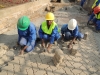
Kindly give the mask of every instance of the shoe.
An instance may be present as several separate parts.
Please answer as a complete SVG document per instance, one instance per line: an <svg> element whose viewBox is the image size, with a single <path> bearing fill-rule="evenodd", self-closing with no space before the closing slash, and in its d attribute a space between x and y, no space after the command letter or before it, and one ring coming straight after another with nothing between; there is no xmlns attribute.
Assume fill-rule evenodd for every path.
<svg viewBox="0 0 100 75"><path fill-rule="evenodd" d="M87 35L85 32L83 39L86 40L87 38L88 33Z"/></svg>

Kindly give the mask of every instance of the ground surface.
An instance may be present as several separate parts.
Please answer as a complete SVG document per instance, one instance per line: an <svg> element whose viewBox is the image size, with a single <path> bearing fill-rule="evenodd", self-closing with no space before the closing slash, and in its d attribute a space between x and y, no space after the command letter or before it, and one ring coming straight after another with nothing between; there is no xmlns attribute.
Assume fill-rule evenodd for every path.
<svg viewBox="0 0 100 75"><path fill-rule="evenodd" d="M9 7L14 6L28 2L30 1L28 0L0 0L0 9Z"/></svg>
<svg viewBox="0 0 100 75"><path fill-rule="evenodd" d="M100 33L96 33L91 29L87 27L86 26L87 18L88 20L87 12L79 10L79 6L73 5L75 6L68 6L66 11L64 8L60 9L59 10L54 12L55 16L56 16L56 20L55 20L58 24L59 28L60 27L64 24L68 23L69 19L74 18L78 21L78 24L81 30L80 31L84 33L87 32L88 32L88 37L86 41L85 40L77 41L77 44L73 47L78 50L77 54L74 56L70 55L69 51L67 48L68 42L60 42L59 41L58 46L63 50L64 54L64 61L59 67L55 67L53 63L52 58L54 54L54 52L50 54L45 52L46 53L39 53L41 49L41 45L42 44L38 43L33 52L27 53L26 52L23 56L19 55L19 50L13 50L13 48L12 48L15 44L17 40L17 29L13 29L1 35L0 36L0 45L2 46L7 45L5 46L9 47L7 51L6 49L6 54L3 55L0 60L1 64L5 61L7 60L8 62L8 66L5 66L5 67L1 65L2 69L2 72L0 72L0 75L100 75L100 57L99 53L100 51L99 49L100 43L99 36L100 38ZM34 19L32 20L37 27L37 29L38 29L41 23L44 19L44 17L41 17L35 20ZM52 50L53 52L57 45L53 45ZM12 60L12 59L14 55L14 60ZM43 16L45 14L44 12Z"/></svg>

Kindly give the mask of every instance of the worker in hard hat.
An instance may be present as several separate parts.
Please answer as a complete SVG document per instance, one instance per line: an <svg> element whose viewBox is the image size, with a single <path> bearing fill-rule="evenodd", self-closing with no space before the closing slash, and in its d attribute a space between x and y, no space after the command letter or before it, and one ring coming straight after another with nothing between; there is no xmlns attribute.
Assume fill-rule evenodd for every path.
<svg viewBox="0 0 100 75"><path fill-rule="evenodd" d="M95 26L96 30L100 30L100 5L98 6L96 6L93 11L93 12L89 18L87 25L88 23L88 25L92 23L89 22L93 22L94 26Z"/></svg>
<svg viewBox="0 0 100 75"><path fill-rule="evenodd" d="M66 41L73 40L69 43L68 48L71 48L73 43L74 45L75 43L76 38L77 39L81 40L82 38L86 39L87 38L87 34L83 34L79 32L79 30L76 19L72 19L67 23L69 24L64 24L61 28L62 39Z"/></svg>
<svg viewBox="0 0 100 75"><path fill-rule="evenodd" d="M23 54L25 52L23 51L29 52L33 50L35 45L36 37L36 29L35 25L31 22L30 23L30 19L26 16L21 16L23 17L19 18L17 25L18 31L18 40L17 45L18 43L21 47L21 52L19 53Z"/></svg>
<svg viewBox="0 0 100 75"><path fill-rule="evenodd" d="M82 8L86 0L81 0L80 4L81 6Z"/></svg>
<svg viewBox="0 0 100 75"><path fill-rule="evenodd" d="M39 32L39 36L41 39L42 44L41 42L41 44L43 48L43 51L46 51L51 52L50 49L52 45L54 42L55 41L59 39L60 37L59 30L58 32L58 27L56 23L54 21L55 18L53 13L49 12L48 12L45 17L46 21L43 21L41 25L40 26ZM46 43L45 45L46 41L49 41L49 45L47 47L46 49Z"/></svg>
<svg viewBox="0 0 100 75"><path fill-rule="evenodd" d="M94 8L100 5L100 0L95 0L91 8L89 13L87 14L90 15L93 13Z"/></svg>
<svg viewBox="0 0 100 75"><path fill-rule="evenodd" d="M100 5L100 0L95 0L95 1L92 6L92 10L93 9L97 6Z"/></svg>

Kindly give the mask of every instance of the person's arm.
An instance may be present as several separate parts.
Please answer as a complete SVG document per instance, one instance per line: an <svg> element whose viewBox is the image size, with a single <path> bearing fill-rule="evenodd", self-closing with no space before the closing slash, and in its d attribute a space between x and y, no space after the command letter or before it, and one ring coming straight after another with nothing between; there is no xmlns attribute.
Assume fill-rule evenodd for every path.
<svg viewBox="0 0 100 75"><path fill-rule="evenodd" d="M61 32L62 36L61 34L62 41L64 38L64 32L66 31L64 31L66 27L64 24L61 28Z"/></svg>
<svg viewBox="0 0 100 75"><path fill-rule="evenodd" d="M97 0L95 0L92 6L92 9L94 9L94 8L97 4L98 3Z"/></svg>
<svg viewBox="0 0 100 75"><path fill-rule="evenodd" d="M31 26L29 28L29 32L27 45L25 46L29 46L33 40L36 40L36 28L31 22Z"/></svg>
<svg viewBox="0 0 100 75"><path fill-rule="evenodd" d="M20 54L22 55L28 46L25 46L21 49Z"/></svg>
<svg viewBox="0 0 100 75"><path fill-rule="evenodd" d="M90 16L88 21L91 21L95 15L94 14L93 12Z"/></svg>
<svg viewBox="0 0 100 75"><path fill-rule="evenodd" d="M48 44L47 50L49 50L54 42L55 34L59 33L58 32L58 27L56 25L52 32L49 45Z"/></svg>
<svg viewBox="0 0 100 75"><path fill-rule="evenodd" d="M43 39L43 35L44 33L41 28L41 25L38 32L40 38Z"/></svg>
<svg viewBox="0 0 100 75"><path fill-rule="evenodd" d="M70 48L73 43L75 43L76 38L78 35L79 31L78 26L74 29L76 30L73 30L73 38L71 42L69 43L68 48Z"/></svg>
<svg viewBox="0 0 100 75"><path fill-rule="evenodd" d="M41 28L41 26L40 24L40 28L38 32L39 36L41 40L41 44L44 49L45 47L45 43L43 37L44 33Z"/></svg>

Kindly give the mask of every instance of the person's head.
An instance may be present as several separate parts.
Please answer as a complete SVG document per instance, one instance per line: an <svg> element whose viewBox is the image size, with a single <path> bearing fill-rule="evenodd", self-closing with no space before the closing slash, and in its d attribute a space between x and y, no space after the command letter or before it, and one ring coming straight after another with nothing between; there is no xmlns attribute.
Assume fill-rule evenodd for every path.
<svg viewBox="0 0 100 75"><path fill-rule="evenodd" d="M30 24L30 19L26 16L21 16L23 17L19 18L17 25L17 26L19 30L23 30L23 31L28 29L28 28Z"/></svg>
<svg viewBox="0 0 100 75"><path fill-rule="evenodd" d="M50 12L48 12L45 17L46 21L47 21L47 25L51 25L54 20L54 14Z"/></svg>
<svg viewBox="0 0 100 75"><path fill-rule="evenodd" d="M74 30L75 29L77 25L77 21L75 19L71 19L68 23L68 29L70 30Z"/></svg>
<svg viewBox="0 0 100 75"><path fill-rule="evenodd" d="M93 13L96 14L100 12L100 5L98 6L97 6L93 9Z"/></svg>

